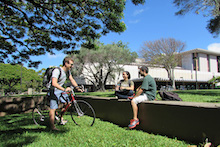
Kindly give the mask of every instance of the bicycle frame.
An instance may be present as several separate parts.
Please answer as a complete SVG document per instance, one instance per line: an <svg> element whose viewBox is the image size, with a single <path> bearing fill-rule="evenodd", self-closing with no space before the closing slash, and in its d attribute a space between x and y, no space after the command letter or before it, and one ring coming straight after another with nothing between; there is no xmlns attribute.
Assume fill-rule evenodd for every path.
<svg viewBox="0 0 220 147"><path fill-rule="evenodd" d="M71 96L71 101L69 102L68 103L65 108L62 112L63 113L65 113L71 104L75 101L76 101L74 95L73 96L73 91L72 91L69 97ZM63 92L62 94L69 94L67 92Z"/></svg>
<svg viewBox="0 0 220 147"><path fill-rule="evenodd" d="M71 108L70 111L69 111L72 119L76 125L84 126L87 125L91 126L94 124L95 120L95 112L91 105L87 102L83 100L77 100L75 99L75 95L73 90L72 88L71 92L62 92L61 95L66 101L66 102L63 107L62 105L61 111L57 112L56 110L55 114L55 118L58 122L61 121L62 116L64 115L67 110L69 110L69 107ZM49 115L48 114L49 109L50 110L49 105L43 102L43 103L36 105L32 112L32 116L35 124L37 125L41 125L44 120L45 116ZM68 97L64 96L64 94L68 94ZM66 98L70 99L67 102ZM89 118L86 116L90 116ZM84 120L86 121L81 121Z"/></svg>
<svg viewBox="0 0 220 147"><path fill-rule="evenodd" d="M83 114L83 112L82 112L77 104L76 100L74 96L75 95L73 90L70 92L64 92L61 94L66 94L71 93L69 97L71 97L71 101L69 102L68 103L65 108L61 113L62 113L62 115L66 112L71 105L72 104L74 104L76 109L79 116L82 116Z"/></svg>

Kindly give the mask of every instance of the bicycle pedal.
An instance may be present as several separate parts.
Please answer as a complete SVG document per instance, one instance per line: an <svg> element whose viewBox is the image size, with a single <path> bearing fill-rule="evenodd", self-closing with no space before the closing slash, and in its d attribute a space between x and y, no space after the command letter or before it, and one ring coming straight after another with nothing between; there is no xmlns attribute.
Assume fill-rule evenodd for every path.
<svg viewBox="0 0 220 147"><path fill-rule="evenodd" d="M59 117L57 116L55 116L55 118L58 122L59 121Z"/></svg>
<svg viewBox="0 0 220 147"><path fill-rule="evenodd" d="M62 125L65 125L68 121L62 121L58 124Z"/></svg>
<svg viewBox="0 0 220 147"><path fill-rule="evenodd" d="M78 113L79 118L80 117L84 115L84 113Z"/></svg>
<svg viewBox="0 0 220 147"><path fill-rule="evenodd" d="M41 116L40 121L44 121L44 117L42 117Z"/></svg>

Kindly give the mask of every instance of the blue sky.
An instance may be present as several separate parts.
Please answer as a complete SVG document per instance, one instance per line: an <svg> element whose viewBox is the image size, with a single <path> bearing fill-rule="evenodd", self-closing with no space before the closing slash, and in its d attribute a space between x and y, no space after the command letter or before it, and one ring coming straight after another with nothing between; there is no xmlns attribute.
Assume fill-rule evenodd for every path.
<svg viewBox="0 0 220 147"><path fill-rule="evenodd" d="M200 48L208 50L220 51L220 37L215 38L210 34L206 28L207 22L210 18L202 16L202 14L198 15L192 12L187 14L184 16L175 16L175 12L177 12L177 9L172 3L173 0L146 0L146 3L143 5L136 6L131 3L131 0L127 0L126 9L124 12L124 17L123 21L125 22L127 29L125 32L119 34L115 33L110 33L100 38L100 41L106 44L110 44L113 42L117 42L121 40L122 42L127 43L131 51L135 51L138 53L142 46L145 41L152 41L157 40L161 38L174 38L181 41L186 43L186 47L185 51L197 48ZM60 52L56 52L56 55L51 55L47 54L43 56L37 57L33 57L30 59L37 60L41 60L42 63L37 70L51 66L56 66L61 64L63 59L66 56Z"/></svg>

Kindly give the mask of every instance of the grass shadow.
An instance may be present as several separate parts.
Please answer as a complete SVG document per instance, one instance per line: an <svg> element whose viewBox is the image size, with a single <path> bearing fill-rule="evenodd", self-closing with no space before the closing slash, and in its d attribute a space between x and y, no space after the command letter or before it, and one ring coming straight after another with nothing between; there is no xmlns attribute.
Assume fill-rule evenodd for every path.
<svg viewBox="0 0 220 147"><path fill-rule="evenodd" d="M68 130L53 131L49 129L48 125L40 126L36 126L33 121L31 113L26 113L28 114L22 114L9 115L2 117L0 117L0 146L11 147L17 146L21 146L28 145L32 143L38 138L39 134L39 133L44 132L51 134L58 133L66 133ZM35 134L36 132L36 136Z"/></svg>

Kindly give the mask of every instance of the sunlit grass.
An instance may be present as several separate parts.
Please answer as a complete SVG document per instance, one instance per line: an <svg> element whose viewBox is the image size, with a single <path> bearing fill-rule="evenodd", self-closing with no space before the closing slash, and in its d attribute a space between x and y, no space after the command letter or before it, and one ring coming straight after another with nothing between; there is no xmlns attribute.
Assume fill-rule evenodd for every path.
<svg viewBox="0 0 220 147"><path fill-rule="evenodd" d="M71 146L94 147L101 146L110 147L115 146L119 147L123 146L130 147L137 146L156 147L160 146L173 147L186 147L190 145L183 141L180 141L176 139L172 139L164 136L149 134L145 132L138 130L130 130L127 128L123 128L108 122L102 121L100 119L96 119L95 124L91 127L81 127L74 124L69 115L65 115L65 119L69 122L64 126L56 126L61 130L56 132L48 130L47 126L35 126L32 120L31 114L20 114L18 115L11 115L0 117L0 126L1 130L0 137L0 146L19 146L48 147L57 146L55 147Z"/></svg>
<svg viewBox="0 0 220 147"><path fill-rule="evenodd" d="M207 102L216 103L220 103L220 89L209 90L207 89L205 90L193 90L173 91L178 94L183 101L190 102ZM101 97L115 97L114 92L112 91L110 92L94 92L82 93L78 93L76 94L83 95L99 96Z"/></svg>
<svg viewBox="0 0 220 147"><path fill-rule="evenodd" d="M74 124L69 115L65 115L65 119L69 122L64 126L56 126L61 130L57 132L51 131L48 128L49 121L43 126L36 126L33 121L31 114L16 114L14 115L8 115L0 118L0 146L4 146L8 147L13 146L31 146L35 147L70 146L107 146L126 146L130 147L137 146L156 147L160 146L173 147L180 146L186 147L190 145L185 142L163 136L151 134L138 130L129 130L127 127L123 128L111 123L103 121L96 119L95 124L91 127L81 127ZM198 90L176 91L183 100L183 101L194 102L209 102L220 103L220 90L216 89L217 90ZM114 92L93 92L91 93L82 93L85 95L99 96L106 97L114 97Z"/></svg>

